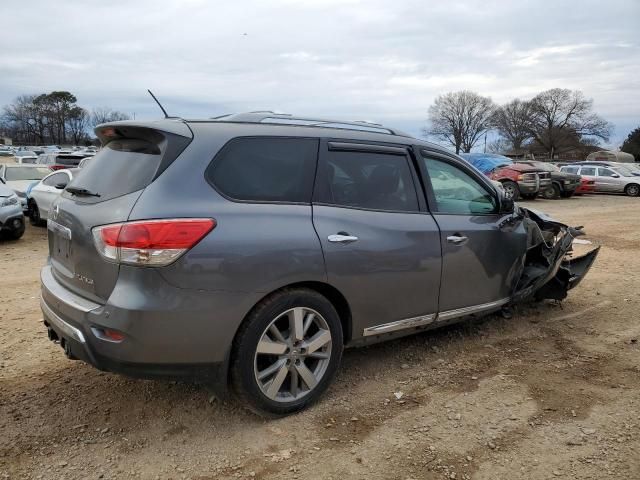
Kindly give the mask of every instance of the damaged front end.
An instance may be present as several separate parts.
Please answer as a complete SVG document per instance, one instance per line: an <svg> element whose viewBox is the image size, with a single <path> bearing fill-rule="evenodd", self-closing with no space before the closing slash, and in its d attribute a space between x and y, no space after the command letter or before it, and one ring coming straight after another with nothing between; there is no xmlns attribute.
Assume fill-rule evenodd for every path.
<svg viewBox="0 0 640 480"><path fill-rule="evenodd" d="M523 270L512 297L512 302L521 302L532 298L561 300L566 298L568 291L578 285L589 270L598 254L599 246L585 254L577 257L572 256L574 238L584 235L580 227L573 228L552 219L543 213L520 207L517 212L522 216L522 221L527 233L527 252L523 260Z"/></svg>

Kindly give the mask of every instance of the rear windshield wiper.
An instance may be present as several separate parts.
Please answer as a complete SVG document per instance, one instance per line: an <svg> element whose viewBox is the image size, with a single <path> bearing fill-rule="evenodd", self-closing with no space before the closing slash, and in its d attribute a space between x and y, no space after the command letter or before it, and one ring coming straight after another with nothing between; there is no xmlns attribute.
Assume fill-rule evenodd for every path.
<svg viewBox="0 0 640 480"><path fill-rule="evenodd" d="M65 189L65 190L74 195L81 196L87 196L100 197L101 195L97 193L92 192L84 188L70 186Z"/></svg>

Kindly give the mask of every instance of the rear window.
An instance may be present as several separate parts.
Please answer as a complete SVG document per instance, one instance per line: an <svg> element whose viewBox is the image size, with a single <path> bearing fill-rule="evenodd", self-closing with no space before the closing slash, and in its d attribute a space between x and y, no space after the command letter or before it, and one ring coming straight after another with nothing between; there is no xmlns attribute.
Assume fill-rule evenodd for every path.
<svg viewBox="0 0 640 480"><path fill-rule="evenodd" d="M317 139L295 138L247 137L234 139L224 147L207 169L205 175L208 181L222 194L232 199L244 201L302 203L310 202L318 145Z"/></svg>
<svg viewBox="0 0 640 480"><path fill-rule="evenodd" d="M48 167L7 167L5 176L7 181L35 180L39 180L43 178L52 172Z"/></svg>
<svg viewBox="0 0 640 480"><path fill-rule="evenodd" d="M75 166L79 164L83 157L79 156L65 155L57 155L56 158L55 163L60 165L69 166Z"/></svg>
<svg viewBox="0 0 640 480"><path fill-rule="evenodd" d="M88 201L92 202L108 200L140 190L149 185L154 178L162 160L161 149L154 143L139 139L118 139L110 142L84 166L74 178L70 185L79 188L83 188L100 195L100 197L83 197L81 201ZM75 163L79 163L80 159Z"/></svg>

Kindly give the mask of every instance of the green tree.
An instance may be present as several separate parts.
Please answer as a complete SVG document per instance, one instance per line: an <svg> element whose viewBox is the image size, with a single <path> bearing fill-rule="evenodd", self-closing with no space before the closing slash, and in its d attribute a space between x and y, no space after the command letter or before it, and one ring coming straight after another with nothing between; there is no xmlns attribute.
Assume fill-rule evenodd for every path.
<svg viewBox="0 0 640 480"><path fill-rule="evenodd" d="M621 151L634 155L635 161L640 163L640 127L639 127L630 132L626 140L622 143Z"/></svg>

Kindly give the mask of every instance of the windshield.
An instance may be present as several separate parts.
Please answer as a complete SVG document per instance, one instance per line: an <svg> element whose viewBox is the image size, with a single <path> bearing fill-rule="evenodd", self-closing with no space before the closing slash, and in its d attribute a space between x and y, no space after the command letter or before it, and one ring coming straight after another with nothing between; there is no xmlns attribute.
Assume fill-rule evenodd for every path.
<svg viewBox="0 0 640 480"><path fill-rule="evenodd" d="M34 180L39 180L43 178L47 175L51 173L50 169L46 167L17 167L11 166L6 168L5 177L7 181Z"/></svg>
<svg viewBox="0 0 640 480"><path fill-rule="evenodd" d="M627 168L622 166L619 166L614 168L612 167L610 168L614 171L625 177L629 177L634 176L634 174L631 170Z"/></svg>
<svg viewBox="0 0 640 480"><path fill-rule="evenodd" d="M550 172L556 172L561 170L555 165L548 163L543 162L539 162L534 164L534 165L542 170Z"/></svg>

